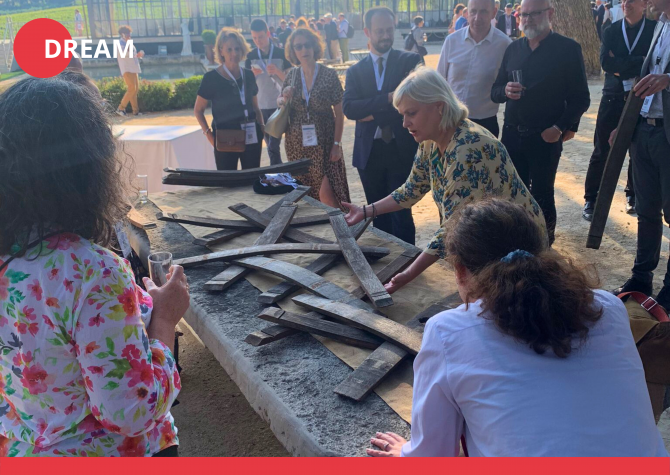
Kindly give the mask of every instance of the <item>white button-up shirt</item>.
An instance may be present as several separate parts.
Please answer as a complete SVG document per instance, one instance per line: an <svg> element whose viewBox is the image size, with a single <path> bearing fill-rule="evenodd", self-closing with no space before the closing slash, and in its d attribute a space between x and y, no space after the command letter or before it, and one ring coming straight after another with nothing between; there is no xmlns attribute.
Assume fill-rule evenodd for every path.
<svg viewBox="0 0 670 475"><path fill-rule="evenodd" d="M670 20L664 12L659 19L663 26L652 55L649 74L662 74L670 59L670 55L668 55L668 49L670 45ZM663 118L662 90L653 95L653 97L649 112L647 113L642 112L641 116L651 118ZM660 64L656 64L657 58L661 58Z"/></svg>
<svg viewBox="0 0 670 475"><path fill-rule="evenodd" d="M388 60L391 49L381 56L383 60L382 62L384 69L383 68L384 79L385 77L385 73L388 66ZM378 71L378 61L380 57L379 56L371 52L369 54L371 59L372 59L374 71ZM381 128L377 127L375 134L374 139L381 139L382 135ZM377 90L379 91L384 84L377 84Z"/></svg>
<svg viewBox="0 0 670 475"><path fill-rule="evenodd" d="M484 119L498 115L499 104L493 102L490 97L491 89L499 70L506 48L512 41L509 37L496 28L491 28L488 35L477 44L470 35L470 26L457 31L447 37L442 48L437 69L447 80L457 97L466 104L469 110L469 118Z"/></svg>

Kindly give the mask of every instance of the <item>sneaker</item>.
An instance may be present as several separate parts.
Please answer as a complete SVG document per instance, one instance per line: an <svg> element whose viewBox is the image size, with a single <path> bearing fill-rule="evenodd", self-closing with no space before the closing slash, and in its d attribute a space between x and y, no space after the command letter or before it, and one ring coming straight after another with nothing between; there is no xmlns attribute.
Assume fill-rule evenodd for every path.
<svg viewBox="0 0 670 475"><path fill-rule="evenodd" d="M118 115L123 117L127 116L127 113L124 111L118 109L114 112Z"/></svg>
<svg viewBox="0 0 670 475"><path fill-rule="evenodd" d="M670 286L664 286L661 291L660 291L656 297L656 300L667 312L670 308Z"/></svg>
<svg viewBox="0 0 670 475"><path fill-rule="evenodd" d="M144 114L140 112L136 112L136 113L131 114L136 117L137 116L141 116Z"/></svg>
<svg viewBox="0 0 670 475"><path fill-rule="evenodd" d="M582 214L583 217L586 221L591 222L593 218L593 215L595 207L595 202L591 202L587 201L584 206Z"/></svg>
<svg viewBox="0 0 670 475"><path fill-rule="evenodd" d="M653 285L650 283L644 283L633 277L631 277L620 287L611 291L612 294L617 295L622 293L635 291L640 292L648 296L652 295L653 289ZM669 299L670 301L670 295L668 295ZM667 292L670 294L670 291Z"/></svg>
<svg viewBox="0 0 670 475"><path fill-rule="evenodd" d="M629 214L635 214L636 212L636 203L635 196L627 196L626 199L626 213Z"/></svg>

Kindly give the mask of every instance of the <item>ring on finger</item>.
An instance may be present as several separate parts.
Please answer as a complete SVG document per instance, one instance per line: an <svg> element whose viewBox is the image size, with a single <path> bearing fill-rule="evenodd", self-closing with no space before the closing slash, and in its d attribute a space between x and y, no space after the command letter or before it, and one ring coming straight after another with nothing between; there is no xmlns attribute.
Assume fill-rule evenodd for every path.
<svg viewBox="0 0 670 475"><path fill-rule="evenodd" d="M386 442L383 448L384 451L388 452L388 448L390 444L389 442Z"/></svg>

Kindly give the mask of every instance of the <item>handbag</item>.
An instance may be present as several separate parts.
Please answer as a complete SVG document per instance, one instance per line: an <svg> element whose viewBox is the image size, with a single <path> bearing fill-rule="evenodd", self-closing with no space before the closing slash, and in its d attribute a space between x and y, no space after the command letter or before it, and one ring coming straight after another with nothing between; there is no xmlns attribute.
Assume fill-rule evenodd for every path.
<svg viewBox="0 0 670 475"><path fill-rule="evenodd" d="M265 133L277 139L281 139L282 135L285 134L288 129L290 121L290 100L273 113L268 119L265 124ZM297 73L294 77L293 85L295 89L297 77Z"/></svg>
<svg viewBox="0 0 670 475"><path fill-rule="evenodd" d="M235 152L240 153L246 151L246 134L245 130L223 129L216 129L216 139L215 143L217 152Z"/></svg>

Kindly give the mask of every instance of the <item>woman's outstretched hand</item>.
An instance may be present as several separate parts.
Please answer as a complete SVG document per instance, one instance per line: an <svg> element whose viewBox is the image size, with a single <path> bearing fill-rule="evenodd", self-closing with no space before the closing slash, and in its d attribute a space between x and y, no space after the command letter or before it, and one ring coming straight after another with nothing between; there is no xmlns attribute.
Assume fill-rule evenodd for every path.
<svg viewBox="0 0 670 475"><path fill-rule="evenodd" d="M349 211L345 216L345 219L348 225L352 226L360 222L364 219L364 215L363 208L346 202L342 202L341 205Z"/></svg>
<svg viewBox="0 0 670 475"><path fill-rule="evenodd" d="M374 438L371 439L371 445L376 446L375 450L370 448L366 450L368 455L374 457L400 457L401 450L403 446L407 441L397 434L390 432L383 433L377 432Z"/></svg>
<svg viewBox="0 0 670 475"><path fill-rule="evenodd" d="M405 271L398 274L393 277L385 286L386 291L390 294L392 294L413 280L413 277Z"/></svg>

